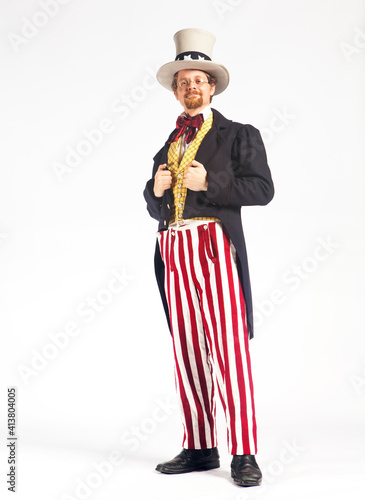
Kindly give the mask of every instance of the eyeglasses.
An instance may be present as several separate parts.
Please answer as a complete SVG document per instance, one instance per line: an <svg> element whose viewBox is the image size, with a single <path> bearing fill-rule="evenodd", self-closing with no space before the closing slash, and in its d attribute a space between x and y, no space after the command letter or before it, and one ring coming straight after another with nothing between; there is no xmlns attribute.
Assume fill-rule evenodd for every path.
<svg viewBox="0 0 365 500"><path fill-rule="evenodd" d="M210 83L208 82L203 80L202 78L198 77L192 80L184 79L179 82L178 85L181 88L185 88L190 85L188 84L192 81L194 85L198 87L200 87L205 83Z"/></svg>

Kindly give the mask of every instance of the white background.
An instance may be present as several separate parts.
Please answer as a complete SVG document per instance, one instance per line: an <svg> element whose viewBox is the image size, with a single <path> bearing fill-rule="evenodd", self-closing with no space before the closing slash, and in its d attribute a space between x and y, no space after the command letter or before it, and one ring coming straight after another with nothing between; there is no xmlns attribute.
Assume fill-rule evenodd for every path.
<svg viewBox="0 0 365 500"><path fill-rule="evenodd" d="M365 9L361 0L239 0L180 2L169 1L61 0L1 0L1 66L0 299L1 303L0 496L7 496L6 388L17 386L17 497L31 500L110 499L287 499L362 499L364 490L365 394L364 309L364 101ZM258 461L264 473L264 485L248 490L234 486L230 478L223 414L219 413L220 470L180 476L164 476L154 471L155 465L176 455L181 449L182 431L174 391L171 343L154 277L153 264L156 224L146 211L142 191L151 174L152 160L174 126L181 105L153 78L157 67L175 58L174 32L186 27L200 27L215 33L217 40L212 56L230 70L231 82L227 90L213 100L213 106L230 119L255 125L263 135L276 190L275 198L267 207L249 207L242 210L256 315L256 337L250 342L256 395L259 441ZM66 172L56 174L56 163L66 165L67 154L78 149L83 153ZM85 144L85 134L99 127L101 122L108 127L95 145ZM119 293L106 291L116 271L123 277ZM86 316L86 300L99 297L98 313Z"/></svg>

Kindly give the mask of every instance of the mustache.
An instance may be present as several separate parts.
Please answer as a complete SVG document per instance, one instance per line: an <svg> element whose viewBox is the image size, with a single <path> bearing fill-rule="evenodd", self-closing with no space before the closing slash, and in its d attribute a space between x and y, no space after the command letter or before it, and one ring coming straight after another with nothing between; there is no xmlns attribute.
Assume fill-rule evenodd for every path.
<svg viewBox="0 0 365 500"><path fill-rule="evenodd" d="M202 95L202 93L198 91L191 91L193 92L189 92L189 94L186 94L186 97L189 97L193 95L198 95L198 96Z"/></svg>

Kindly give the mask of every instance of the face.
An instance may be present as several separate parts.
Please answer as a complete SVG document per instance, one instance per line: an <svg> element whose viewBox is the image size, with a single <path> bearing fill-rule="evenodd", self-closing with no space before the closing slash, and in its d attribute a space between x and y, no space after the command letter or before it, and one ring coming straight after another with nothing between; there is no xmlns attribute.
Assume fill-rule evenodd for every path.
<svg viewBox="0 0 365 500"><path fill-rule="evenodd" d="M210 104L210 97L214 94L215 88L214 84L203 83L201 86L195 85L195 80L200 78L206 83L208 79L205 73L199 70L182 70L178 72L177 81L178 86L174 94L176 98L184 108L185 112L190 115L194 115L199 113L203 109ZM186 79L189 83L185 87L181 88L178 83Z"/></svg>

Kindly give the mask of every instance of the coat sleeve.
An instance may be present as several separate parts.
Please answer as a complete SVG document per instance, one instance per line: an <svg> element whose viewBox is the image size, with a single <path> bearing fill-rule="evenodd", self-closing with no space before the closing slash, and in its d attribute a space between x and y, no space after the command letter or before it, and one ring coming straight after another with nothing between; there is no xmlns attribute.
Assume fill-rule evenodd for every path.
<svg viewBox="0 0 365 500"><path fill-rule="evenodd" d="M274 195L274 188L269 167L267 163L266 151L259 131L254 127L250 125L240 125L233 143L231 153L231 160L225 164L220 172L208 172L208 188L206 195L210 202L226 206L265 205L271 201Z"/></svg>
<svg viewBox="0 0 365 500"><path fill-rule="evenodd" d="M151 217L157 220L161 219L160 218L160 214L162 201L163 197L156 197L153 192L154 182L154 177L158 168L161 156L162 148L156 155L154 158L154 164L152 172L152 177L146 184L143 194L145 199L147 203L147 209Z"/></svg>

